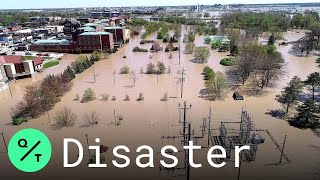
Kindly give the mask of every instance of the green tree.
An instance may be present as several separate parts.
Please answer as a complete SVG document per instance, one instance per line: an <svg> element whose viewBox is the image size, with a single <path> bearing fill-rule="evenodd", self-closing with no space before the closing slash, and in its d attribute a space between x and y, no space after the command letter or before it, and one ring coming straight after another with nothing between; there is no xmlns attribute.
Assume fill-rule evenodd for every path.
<svg viewBox="0 0 320 180"><path fill-rule="evenodd" d="M298 102L299 94L302 92L303 84L301 80L301 79L296 76L295 76L284 89L282 92L281 90L281 94L277 95L276 98L277 101L285 106L286 112L287 114L288 112L290 107L297 104Z"/></svg>
<svg viewBox="0 0 320 180"><path fill-rule="evenodd" d="M157 73L160 74L164 74L166 70L166 68L163 62L159 61L157 63Z"/></svg>
<svg viewBox="0 0 320 180"><path fill-rule="evenodd" d="M204 67L202 74L203 76L203 80L207 80L205 81L213 79L215 75L215 73L212 68L209 67L209 66L205 66L207 67Z"/></svg>
<svg viewBox="0 0 320 180"><path fill-rule="evenodd" d="M102 59L103 58L103 54L101 50L96 50L92 52L92 57L93 61L98 61Z"/></svg>
<svg viewBox="0 0 320 180"><path fill-rule="evenodd" d="M312 94L312 100L316 99L315 98L315 89L318 87L320 87L320 76L319 72L316 72L312 73L308 76L306 81L304 81L304 84L310 87Z"/></svg>
<svg viewBox="0 0 320 180"><path fill-rule="evenodd" d="M155 65L154 64L150 62L148 65L147 63L146 74L152 74L156 73Z"/></svg>
<svg viewBox="0 0 320 180"><path fill-rule="evenodd" d="M86 89L82 97L82 98L81 102L85 103L86 102L92 101L96 99L96 95L94 91L92 90L94 89L89 88L87 89Z"/></svg>
<svg viewBox="0 0 320 180"><path fill-rule="evenodd" d="M201 63L206 63L208 59L210 56L210 51L208 47L202 46L200 47L196 47L194 52L194 56L195 60L197 60Z"/></svg>
<svg viewBox="0 0 320 180"><path fill-rule="evenodd" d="M188 53L192 54L193 53L195 48L195 44L193 43L187 43L185 47L185 52Z"/></svg>
<svg viewBox="0 0 320 180"><path fill-rule="evenodd" d="M195 34L191 32L189 32L188 35L188 41L189 43L193 43L195 40Z"/></svg>
<svg viewBox="0 0 320 180"><path fill-rule="evenodd" d="M214 78L208 79L210 80L205 81L205 87L206 87L209 98L215 100L213 99L218 99L222 98L223 94L227 91L229 86L227 80L224 75L223 73L218 71L215 75Z"/></svg>
<svg viewBox="0 0 320 180"><path fill-rule="evenodd" d="M307 100L301 105L297 108L298 113L290 122L292 125L303 128L318 128L320 124L320 115L319 117L320 110L319 105L313 100Z"/></svg>
<svg viewBox="0 0 320 180"><path fill-rule="evenodd" d="M68 79L68 81L70 81L74 79L75 77L75 75L71 67L69 65L66 70L64 72L66 75Z"/></svg>

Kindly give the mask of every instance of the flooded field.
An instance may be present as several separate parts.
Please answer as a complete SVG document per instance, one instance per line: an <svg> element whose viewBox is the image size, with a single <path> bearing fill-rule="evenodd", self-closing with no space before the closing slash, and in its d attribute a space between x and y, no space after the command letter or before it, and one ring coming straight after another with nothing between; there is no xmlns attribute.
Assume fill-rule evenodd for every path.
<svg viewBox="0 0 320 180"><path fill-rule="evenodd" d="M12 99L8 89L0 92L0 132L5 132L6 141L18 130L29 127L36 128L48 135L53 146L53 156L48 166L37 175L29 174L29 178L49 175L56 178L63 177L72 177L76 174L80 174L85 179L94 179L95 176L102 175L112 179L120 179L133 176L139 179L150 179L154 178L165 179L186 179L182 176L171 177L170 173L159 172L160 147L170 144L181 147L180 139L169 140L160 138L164 136L178 136L181 129L179 125L179 105L185 101L193 106L187 113L187 120L191 122L196 135L201 134L200 127L202 123L202 118L208 116L209 108L212 108L213 129L218 129L221 121L240 121L240 115L242 108L246 108L258 129L268 129L278 142L282 142L283 138L287 134L286 153L292 162L281 166L269 165L279 161L280 154L276 147L267 134L261 134L266 137L266 142L259 147L255 162L241 164L241 179L279 179L286 177L290 179L316 179L314 172L319 172L320 158L320 153L314 146L320 146L320 139L310 130L302 130L289 126L287 122L272 117L265 112L281 108L280 104L275 101L275 97L295 74L304 80L312 72L319 71L315 63L316 57L296 57L288 53L291 45L278 47L279 51L283 54L286 64L285 68L286 74L276 83L276 87L266 89L264 94L260 96L245 96L245 101L233 101L232 96L233 91L229 92L223 101L208 101L199 97L199 93L204 87L201 73L205 65L212 67L216 71L226 72L227 68L220 65L220 60L228 55L225 53L220 53L215 50L211 50L211 55L207 64L197 64L191 62L192 55L181 54L181 63L179 66L179 52L173 52L173 58L169 59L169 53L164 52L152 53L132 53L132 47L139 46L140 38L136 37L119 49L119 51L98 62L73 80L73 87L49 113L50 117L45 115L18 126L10 126L10 108L21 100L26 86L41 80L46 74L61 73L67 65L76 59L78 55L65 55L59 65L46 70L30 79L19 80L11 84ZM76 138L86 147L86 134L88 134L90 144L95 145L94 139L99 136L102 144L107 146L111 149L106 153L108 167L104 169L87 169L87 157L85 157L80 167L73 169L63 169L63 159L62 155L63 143L63 138ZM214 169L208 165L206 159L207 148L195 153L195 161L203 163L203 168L191 169L191 179L198 179L202 177L233 179L237 178L238 169L234 168L234 162L227 162L227 167L220 169ZM54 131L49 123L49 118L52 125L55 113L66 106L79 116L74 127ZM141 145L149 145L154 148L156 156L155 161L155 168L148 169L141 169L137 168L134 161L136 156L135 149ZM117 169L112 166L112 147L123 144L131 149L131 164L129 169ZM150 62L155 63L162 60L168 68L169 65L172 73L157 76L153 75L140 74L140 69L145 67ZM4 177L20 173L9 163L2 141L0 141L0 159L6 166L1 165L1 169L5 172ZM76 94L82 95L86 88L93 88L97 96L97 100L87 103L82 103L74 100ZM100 121L98 125L91 128L80 127L85 123L83 116L95 110L100 115ZM138 80L133 88L128 75L119 75L120 68L126 64L138 74ZM180 96L179 72L183 67L186 71L183 98L175 98ZM299 39L303 34L288 32L284 37L289 41ZM116 97L117 101L100 101L100 95L105 93ZM119 126L114 125L114 113L124 117ZM196 46L203 45L203 37L196 36ZM140 92L144 93L145 101L136 101ZM160 101L164 93L168 93L169 100L165 102ZM199 145L205 146L207 138L200 140ZM127 93L132 101L123 101ZM94 84L93 67L96 74L96 81ZM150 49L150 44L140 46ZM183 154L179 159L182 167ZM69 154L75 159L78 154ZM178 170L172 174L183 174ZM153 39L155 35L152 35L148 38ZM124 54L128 58L123 58Z"/></svg>

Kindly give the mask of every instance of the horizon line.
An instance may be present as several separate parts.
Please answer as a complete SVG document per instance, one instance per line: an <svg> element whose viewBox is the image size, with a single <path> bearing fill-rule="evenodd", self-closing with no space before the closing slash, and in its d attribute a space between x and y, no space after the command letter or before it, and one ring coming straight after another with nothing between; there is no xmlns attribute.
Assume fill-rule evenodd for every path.
<svg viewBox="0 0 320 180"><path fill-rule="evenodd" d="M53 9L74 9L93 8L121 8L140 7L177 7L189 6L202 5L206 6L219 5L281 5L300 4L319 4L320 6L320 2L299 2L301 3L295 2L291 2L293 3L233 3L225 4L221 3L217 4L199 4L201 3L190 5L164 5L150 6L146 6L140 5L142 6L137 5L129 6L96 6L78 7L67 7L69 8L62 7L58 7L52 8L48 7L42 8L16 8L18 9L10 8L0 9L1 10L34 10Z"/></svg>

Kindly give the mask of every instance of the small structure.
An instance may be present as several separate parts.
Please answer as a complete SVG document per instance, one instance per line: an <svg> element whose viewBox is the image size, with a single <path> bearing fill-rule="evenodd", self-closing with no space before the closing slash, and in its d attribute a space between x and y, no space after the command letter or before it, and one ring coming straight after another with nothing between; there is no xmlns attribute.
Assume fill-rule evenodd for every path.
<svg viewBox="0 0 320 180"><path fill-rule="evenodd" d="M221 44L230 44L230 41L227 36L217 36L213 35L215 36L207 36L203 39L210 39L209 45L210 44L218 42L221 42Z"/></svg>
<svg viewBox="0 0 320 180"><path fill-rule="evenodd" d="M9 79L18 79L26 77L31 77L33 73L34 74L36 70L41 69L42 67L43 58L39 57L35 57L29 60L23 60L25 59L21 56L15 56L11 55L9 56L0 56L0 63L2 64L4 72L4 75Z"/></svg>
<svg viewBox="0 0 320 180"><path fill-rule="evenodd" d="M233 99L236 100L244 100L244 98L239 92L235 92L233 95Z"/></svg>

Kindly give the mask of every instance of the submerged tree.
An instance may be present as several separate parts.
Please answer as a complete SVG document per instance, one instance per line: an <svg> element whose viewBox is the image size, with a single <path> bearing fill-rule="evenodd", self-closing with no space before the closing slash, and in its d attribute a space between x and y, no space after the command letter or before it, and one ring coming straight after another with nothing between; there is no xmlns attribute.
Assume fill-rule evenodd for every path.
<svg viewBox="0 0 320 180"><path fill-rule="evenodd" d="M262 46L266 49L265 50L260 58L255 61L257 61L256 68L256 75L258 81L257 85L261 88L261 91L265 86L269 85L269 82L278 79L283 73L282 68L284 60L282 57L281 53L277 52L275 46L273 45L269 45L267 46Z"/></svg>
<svg viewBox="0 0 320 180"><path fill-rule="evenodd" d="M235 71L237 76L244 86L246 80L250 77L251 73L256 69L257 65L257 60L260 60L265 51L265 49L261 46L258 44L254 42L250 42L241 46L239 54L237 58L237 62L235 67Z"/></svg>
<svg viewBox="0 0 320 180"><path fill-rule="evenodd" d="M221 96L225 93L229 86L227 80L224 75L223 73L218 71L214 76L214 77L210 79L205 82L205 88L206 86L208 96L212 99L219 99L223 97Z"/></svg>
<svg viewBox="0 0 320 180"><path fill-rule="evenodd" d="M301 80L301 79L296 76L295 76L284 89L285 90L281 91L281 94L277 95L276 98L277 101L285 106L286 112L287 114L288 112L290 107L297 104L298 103L299 95L302 92L303 84Z"/></svg>
<svg viewBox="0 0 320 180"><path fill-rule="evenodd" d="M193 53L195 48L195 44L193 43L187 43L185 46L185 52L189 54L192 54Z"/></svg>
<svg viewBox="0 0 320 180"><path fill-rule="evenodd" d="M82 97L82 98L81 102L84 103L95 100L96 99L96 95L93 89L89 88L87 89L86 89Z"/></svg>
<svg viewBox="0 0 320 180"><path fill-rule="evenodd" d="M84 118L86 122L87 125L93 127L95 125L97 125L100 119L98 113L95 111L92 112L88 114L85 114Z"/></svg>
<svg viewBox="0 0 320 180"><path fill-rule="evenodd" d="M208 66L206 66L203 70L202 74L203 76L203 80L207 80L206 81L214 78L215 74L215 73L212 68L211 68Z"/></svg>
<svg viewBox="0 0 320 180"><path fill-rule="evenodd" d="M319 72L315 72L313 73L312 73L308 76L306 81L304 81L304 84L310 87L310 88L312 95L312 100L316 99L315 98L315 89L319 87L320 87L320 76Z"/></svg>
<svg viewBox="0 0 320 180"><path fill-rule="evenodd" d="M73 113L72 112L69 108L65 107L64 108L64 109L60 111L57 112L55 118L54 116L55 124L53 125L55 129L62 129L64 127L70 127L74 126L75 122L77 119L77 115Z"/></svg>
<svg viewBox="0 0 320 180"><path fill-rule="evenodd" d="M160 74L164 74L166 70L166 68L163 62L162 61L158 61L157 64L157 73Z"/></svg>
<svg viewBox="0 0 320 180"><path fill-rule="evenodd" d="M135 71L131 71L130 76L129 78L132 83L132 86L135 87L136 83L137 79L138 81L137 73L136 75Z"/></svg>
<svg viewBox="0 0 320 180"><path fill-rule="evenodd" d="M313 100L307 100L301 105L297 107L298 114L289 122L293 125L302 128L318 128L320 125L320 111L319 104L318 104Z"/></svg>
<svg viewBox="0 0 320 180"><path fill-rule="evenodd" d="M199 61L199 63L206 63L208 59L210 56L210 51L208 47L203 46L201 47L196 47L194 51L194 56L195 60Z"/></svg>

